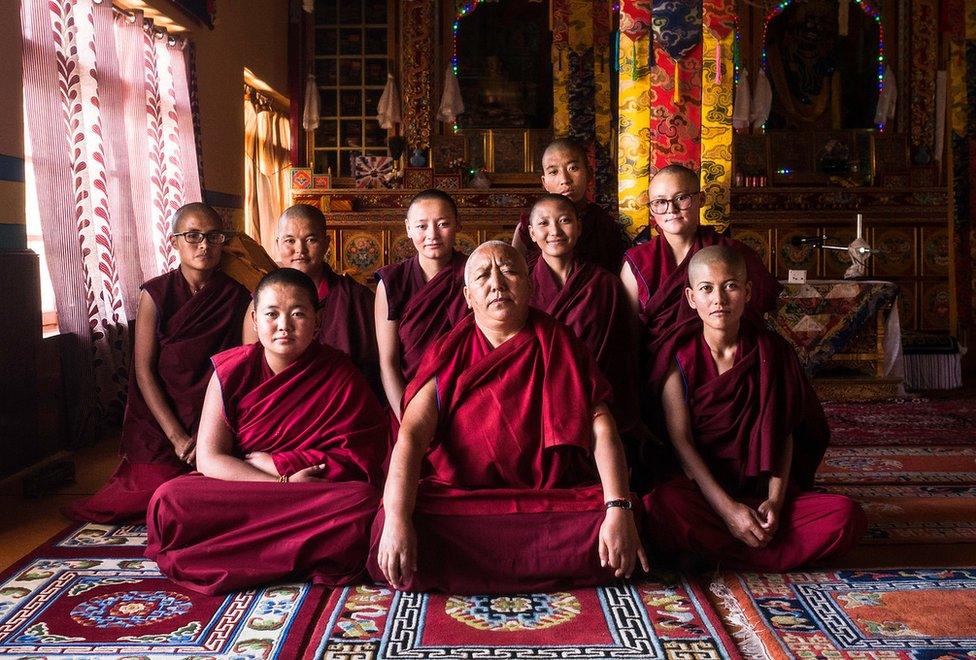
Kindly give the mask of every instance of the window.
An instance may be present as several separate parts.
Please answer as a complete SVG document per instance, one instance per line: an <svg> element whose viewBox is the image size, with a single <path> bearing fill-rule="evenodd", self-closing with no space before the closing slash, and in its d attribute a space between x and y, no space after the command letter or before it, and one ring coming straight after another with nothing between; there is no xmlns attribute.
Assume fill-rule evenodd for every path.
<svg viewBox="0 0 976 660"><path fill-rule="evenodd" d="M376 110L386 82L388 70L388 48L390 40L388 0L319 0L315 7L315 74L321 97L319 126L311 138L316 172L331 172L334 177L352 178L351 157L355 155L383 156L387 154L387 131L378 125Z"/></svg>

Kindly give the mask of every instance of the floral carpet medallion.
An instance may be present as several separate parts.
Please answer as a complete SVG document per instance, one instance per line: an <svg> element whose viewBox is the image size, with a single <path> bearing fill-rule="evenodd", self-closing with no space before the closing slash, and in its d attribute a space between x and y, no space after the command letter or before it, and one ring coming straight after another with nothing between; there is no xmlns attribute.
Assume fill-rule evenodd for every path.
<svg viewBox="0 0 976 660"><path fill-rule="evenodd" d="M644 659L683 657L700 659L740 657L699 589L678 576L661 574L653 581L550 593L466 596L399 592L377 586L358 586L335 591L321 618L308 649L315 658L355 658L362 660L413 658L506 660L515 658Z"/></svg>
<svg viewBox="0 0 976 660"><path fill-rule="evenodd" d="M160 574L153 562L139 558L47 558L38 557L9 574L0 584L0 655L39 657L56 656L111 658L293 658L298 648L285 649L290 632L310 597L310 584L281 585L219 597L204 596L175 585ZM310 614L302 615L304 626Z"/></svg>
<svg viewBox="0 0 976 660"><path fill-rule="evenodd" d="M973 657L976 646L976 569L891 569L887 570L851 570L781 574L726 574L711 584L711 592L719 598L724 617L749 657L788 657L873 658L927 660Z"/></svg>

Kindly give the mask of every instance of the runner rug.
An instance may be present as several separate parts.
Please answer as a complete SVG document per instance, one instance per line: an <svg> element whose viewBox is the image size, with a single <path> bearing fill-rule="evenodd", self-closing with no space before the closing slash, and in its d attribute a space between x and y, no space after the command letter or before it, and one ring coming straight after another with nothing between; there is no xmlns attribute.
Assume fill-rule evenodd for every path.
<svg viewBox="0 0 976 660"><path fill-rule="evenodd" d="M834 485L824 489L829 492L849 496L860 503L868 517L869 525L867 533L862 542L870 544L879 543L883 544L902 543L919 544L976 543L976 486L967 484L940 485ZM976 549L972 555L976 559Z"/></svg>
<svg viewBox="0 0 976 660"><path fill-rule="evenodd" d="M954 399L950 400L912 400L878 403L825 403L824 408L828 418L831 431L831 446L838 446L976 445L976 399Z"/></svg>
<svg viewBox="0 0 976 660"><path fill-rule="evenodd" d="M201 659L260 658L299 658L315 615L325 598L326 591L308 584L284 584L218 597L205 596L173 584L161 575L154 563L142 557L146 539L144 526L84 525L57 536L0 576L0 655L39 657L139 658L149 660L167 658Z"/></svg>
<svg viewBox="0 0 976 660"><path fill-rule="evenodd" d="M553 593L520 594L503 596L456 596L397 592L369 585L336 590L314 632L308 658L355 658L363 660L421 659L456 660L508 660L518 658L608 660L612 658L695 658L699 660L740 657L732 639L728 636L701 588L674 574L660 574L647 581Z"/></svg>
<svg viewBox="0 0 976 660"><path fill-rule="evenodd" d="M954 447L829 447L817 473L816 482L821 485L848 484L976 484L976 447Z"/></svg>
<svg viewBox="0 0 976 660"><path fill-rule="evenodd" d="M709 585L713 599L746 658L805 658L913 660L971 658L976 647L976 569L914 569L848 570L778 574L723 574Z"/></svg>

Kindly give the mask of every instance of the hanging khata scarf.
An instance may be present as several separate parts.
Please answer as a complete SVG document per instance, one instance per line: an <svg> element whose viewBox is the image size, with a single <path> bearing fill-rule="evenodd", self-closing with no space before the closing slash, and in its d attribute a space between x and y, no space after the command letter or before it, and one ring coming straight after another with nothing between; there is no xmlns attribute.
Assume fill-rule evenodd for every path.
<svg viewBox="0 0 976 660"><path fill-rule="evenodd" d="M652 26L656 51L662 51L670 57L674 64L673 101L676 105L681 102L679 62L693 51L702 41L702 9L701 0L653 0L652 17Z"/></svg>
<svg viewBox="0 0 976 660"><path fill-rule="evenodd" d="M320 101L319 92L315 77L313 73L309 73L307 77L303 113L303 128L306 130L313 130L317 129L319 125L320 109Z"/></svg>

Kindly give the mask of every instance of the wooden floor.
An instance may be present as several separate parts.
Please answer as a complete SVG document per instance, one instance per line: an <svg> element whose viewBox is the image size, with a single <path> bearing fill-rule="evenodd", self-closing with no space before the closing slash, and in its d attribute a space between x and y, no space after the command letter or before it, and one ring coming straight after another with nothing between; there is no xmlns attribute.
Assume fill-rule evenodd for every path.
<svg viewBox="0 0 976 660"><path fill-rule="evenodd" d="M75 461L77 479L75 483L64 488L53 494L34 499L27 499L21 493L21 477L16 475L0 483L0 571L4 570L33 549L72 523L59 512L62 506L84 495L94 493L113 472L118 463L118 435L116 431L95 445L65 457Z"/></svg>

